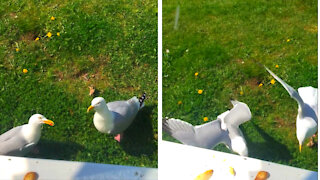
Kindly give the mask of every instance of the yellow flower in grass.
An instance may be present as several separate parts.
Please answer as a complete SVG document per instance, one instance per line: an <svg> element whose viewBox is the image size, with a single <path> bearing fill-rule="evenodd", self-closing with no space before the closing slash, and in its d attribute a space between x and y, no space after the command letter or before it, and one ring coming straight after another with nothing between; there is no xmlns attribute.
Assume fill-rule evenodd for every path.
<svg viewBox="0 0 320 180"><path fill-rule="evenodd" d="M205 121L208 121L208 117L205 117L204 116L203 121L207 122Z"/></svg>
<svg viewBox="0 0 320 180"><path fill-rule="evenodd" d="M41 38L38 37L36 37L35 41L37 41Z"/></svg>
<svg viewBox="0 0 320 180"><path fill-rule="evenodd" d="M27 69L23 69L23 73L25 74L29 72L28 71Z"/></svg>
<svg viewBox="0 0 320 180"><path fill-rule="evenodd" d="M50 19L53 21L54 19L55 21L55 17L53 15Z"/></svg>
<svg viewBox="0 0 320 180"><path fill-rule="evenodd" d="M18 48L15 49L17 53L18 52L21 50Z"/></svg>
<svg viewBox="0 0 320 180"><path fill-rule="evenodd" d="M50 38L52 35L51 31L50 33L49 31L47 34L47 38L48 36Z"/></svg>
<svg viewBox="0 0 320 180"><path fill-rule="evenodd" d="M240 91L240 95L243 95L245 93L242 91Z"/></svg>
<svg viewBox="0 0 320 180"><path fill-rule="evenodd" d="M287 42L290 42L292 40L288 39L287 38Z"/></svg>
<svg viewBox="0 0 320 180"><path fill-rule="evenodd" d="M276 68L279 68L279 65L275 65Z"/></svg>
<svg viewBox="0 0 320 180"><path fill-rule="evenodd" d="M61 33L57 32L57 36L60 36L60 34Z"/></svg>
<svg viewBox="0 0 320 180"><path fill-rule="evenodd" d="M260 82L259 87L262 87L263 85L263 83L261 83Z"/></svg>
<svg viewBox="0 0 320 180"><path fill-rule="evenodd" d="M181 105L182 103L182 101L178 101L178 105Z"/></svg>
<svg viewBox="0 0 320 180"><path fill-rule="evenodd" d="M200 89L199 91L198 89L198 94L202 94L203 92L204 91Z"/></svg>
<svg viewBox="0 0 320 180"><path fill-rule="evenodd" d="M275 79L273 79L269 82L272 84L275 84L276 80L275 82Z"/></svg>
<svg viewBox="0 0 320 180"><path fill-rule="evenodd" d="M194 75L197 77L199 74L197 71Z"/></svg>

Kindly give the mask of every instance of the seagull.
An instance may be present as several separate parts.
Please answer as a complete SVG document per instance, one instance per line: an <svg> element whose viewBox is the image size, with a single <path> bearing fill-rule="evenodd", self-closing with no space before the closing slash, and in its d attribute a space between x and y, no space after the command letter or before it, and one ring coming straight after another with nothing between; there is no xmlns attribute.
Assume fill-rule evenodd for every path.
<svg viewBox="0 0 320 180"><path fill-rule="evenodd" d="M311 137L311 141L312 139L312 135L313 135L317 132L318 112L317 110L318 106L318 100L317 102L318 97L317 88L314 88L310 86L306 87L302 87L298 88L298 93L296 90L286 83L266 67L265 67L268 72L285 88L291 97L297 101L298 105L298 113L296 121L296 132L297 138L299 142L299 151L301 152L302 147L303 143L307 138Z"/></svg>
<svg viewBox="0 0 320 180"><path fill-rule="evenodd" d="M54 122L50 120L49 120L42 115L40 114L33 114L29 119L29 120L28 124L26 124L19 126L15 127L1 135L0 136L0 155L22 156L23 156L32 150L33 148L38 142L40 138L41 134L41 130L42 124L47 124L51 126L54 126Z"/></svg>
<svg viewBox="0 0 320 180"><path fill-rule="evenodd" d="M120 142L123 136L122 132L126 130L130 125L140 109L144 107L144 101L146 98L145 92L139 99L135 96L128 100L124 101L116 101L107 103L103 97L97 97L93 99L90 106L88 107L87 112L93 109L96 111L94 115L93 121L94 125L99 132L104 133L115 135L115 140Z"/></svg>
<svg viewBox="0 0 320 180"><path fill-rule="evenodd" d="M233 108L219 115L216 120L200 125L194 126L184 121L178 119L170 118L164 118L162 126L163 130L170 135L184 144L203 148L210 149L221 143L225 144L228 148L242 156L248 156L248 151L244 137L239 127L239 125L248 121L251 119L251 113L249 107L244 103L235 100L230 102L233 104Z"/></svg>

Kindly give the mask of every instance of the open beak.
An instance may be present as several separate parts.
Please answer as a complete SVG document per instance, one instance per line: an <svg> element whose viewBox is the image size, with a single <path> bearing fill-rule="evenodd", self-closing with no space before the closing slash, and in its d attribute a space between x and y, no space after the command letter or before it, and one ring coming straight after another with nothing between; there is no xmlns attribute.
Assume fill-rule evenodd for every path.
<svg viewBox="0 0 320 180"><path fill-rule="evenodd" d="M87 110L87 112L88 112L94 108L94 107L90 105Z"/></svg>
<svg viewBox="0 0 320 180"><path fill-rule="evenodd" d="M43 123L50 125L50 126L54 126L54 122L50 120L46 119L47 120L43 120Z"/></svg>
<svg viewBox="0 0 320 180"><path fill-rule="evenodd" d="M301 154L302 146L302 145L299 145L299 151Z"/></svg>

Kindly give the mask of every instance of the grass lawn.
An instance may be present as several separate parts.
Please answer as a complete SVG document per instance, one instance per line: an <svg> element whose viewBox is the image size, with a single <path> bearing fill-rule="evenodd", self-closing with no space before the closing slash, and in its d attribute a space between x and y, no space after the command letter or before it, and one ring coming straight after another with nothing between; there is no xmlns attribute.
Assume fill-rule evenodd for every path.
<svg viewBox="0 0 320 180"><path fill-rule="evenodd" d="M30 116L35 113L40 113L55 122L55 126L51 127L44 125L41 138L37 146L39 152L27 154L31 157L70 160L152 167L157 167L157 1L151 0L125 2L121 1L86 0L68 1L57 0L49 1L42 1L13 0L0 2L0 134L13 127L27 123ZM96 95L104 97L107 101L130 99L133 95L139 96L145 91L148 97L145 106L137 116L132 125L124 134L125 138L120 144L115 141L111 135L99 133L93 125L93 113L87 113L86 110L94 97L89 96L89 86L94 86L96 90ZM27 69L28 73L23 73L23 69Z"/></svg>
<svg viewBox="0 0 320 180"><path fill-rule="evenodd" d="M289 95L280 83L271 84L272 76L258 64L264 64L295 89L305 86L317 87L317 27L317 2L309 0L305 1L283 1L217 0L205 0L200 3L196 0L183 0L177 1L163 0L163 116L179 118L195 125L205 123L203 118L208 117L209 121L215 120L218 115L233 107L229 99L235 99L247 103L253 115L252 120L240 126L246 139L250 157L317 171L318 167L318 152L317 145L311 148L307 147L305 143L300 154L296 137L295 126L298 105ZM180 14L178 28L174 31L174 20L178 4L180 8ZM230 152L222 144L214 149ZM174 140L165 134L164 140ZM198 94L198 90L203 90L202 95ZM194 76L197 71L199 76Z"/></svg>

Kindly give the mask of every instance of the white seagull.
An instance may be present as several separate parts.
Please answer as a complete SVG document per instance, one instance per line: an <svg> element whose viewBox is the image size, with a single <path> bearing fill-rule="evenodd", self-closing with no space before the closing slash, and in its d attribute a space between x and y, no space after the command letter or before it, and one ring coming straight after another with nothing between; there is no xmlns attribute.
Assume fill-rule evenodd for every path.
<svg viewBox="0 0 320 180"><path fill-rule="evenodd" d="M97 97L93 99L90 106L88 107L87 112L93 109L96 111L94 115L93 121L94 125L99 132L104 133L115 135L115 139L120 143L122 136L122 132L126 130L130 126L138 112L144 105L144 101L146 97L144 93L139 99L136 97L132 97L131 99L124 101L117 101L106 103L105 99L101 97Z"/></svg>
<svg viewBox="0 0 320 180"><path fill-rule="evenodd" d="M41 130L42 124L47 124L51 126L54 126L54 122L50 120L49 120L42 115L40 114L33 114L29 119L29 120L28 124L26 124L19 126L15 127L1 135L0 136L0 155L25 156L24 155L31 151L33 147L37 144L40 138L41 134Z"/></svg>
<svg viewBox="0 0 320 180"><path fill-rule="evenodd" d="M191 124L178 119L168 118L164 118L162 127L164 131L170 135L184 144L204 148L211 149L220 143L224 143L228 148L242 156L248 156L248 151L244 137L239 127L239 125L248 121L251 119L251 113L249 107L244 103L237 101L231 101L234 107L229 111L229 110L219 115L216 120L207 123L202 125L192 126Z"/></svg>
<svg viewBox="0 0 320 180"><path fill-rule="evenodd" d="M296 132L297 138L299 142L299 151L301 152L302 147L303 143L307 138L311 137L311 141L312 139L312 135L313 135L317 132L318 112L317 110L318 106L318 100L317 102L318 97L317 88L314 88L310 86L306 87L302 87L298 88L298 92L286 83L266 67L265 67L268 72L278 81L280 82L290 95L290 96L298 102L298 113L296 121Z"/></svg>

